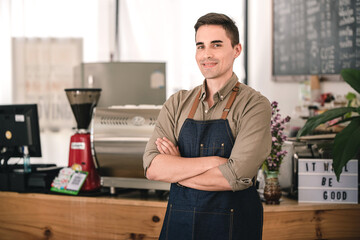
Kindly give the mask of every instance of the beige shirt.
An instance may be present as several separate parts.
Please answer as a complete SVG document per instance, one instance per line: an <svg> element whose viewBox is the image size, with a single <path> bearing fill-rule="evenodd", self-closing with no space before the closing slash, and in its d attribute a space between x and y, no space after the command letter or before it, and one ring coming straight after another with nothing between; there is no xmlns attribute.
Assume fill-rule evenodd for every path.
<svg viewBox="0 0 360 240"><path fill-rule="evenodd" d="M228 162L218 167L229 183L233 191L245 189L252 185L251 179L256 175L259 168L270 152L271 146L270 122L272 109L268 100L258 92L244 84L240 84L240 89L227 117L235 142ZM205 100L206 96L206 79L202 85L190 90L181 90L170 97L163 106L158 117L156 126L152 136L147 144L143 159L145 174L147 169L156 155L160 154L155 144L156 139L165 137L177 145L178 140L181 128L189 113L196 96L201 88L200 102L194 116L193 120L203 120L220 119L224 108L231 94L233 88L238 81L238 77L234 74L218 92L213 95L214 105L210 108Z"/></svg>

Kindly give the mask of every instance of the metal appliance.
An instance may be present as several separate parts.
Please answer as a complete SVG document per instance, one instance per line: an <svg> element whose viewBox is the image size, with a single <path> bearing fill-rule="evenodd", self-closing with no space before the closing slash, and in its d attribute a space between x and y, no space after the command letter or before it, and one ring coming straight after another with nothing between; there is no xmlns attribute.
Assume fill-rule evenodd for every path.
<svg viewBox="0 0 360 240"><path fill-rule="evenodd" d="M91 129L91 138L93 153L96 159L101 177L101 186L110 187L112 193L117 188L152 189L155 190L170 190L170 184L156 181L151 181L145 178L143 166L143 156L146 145L150 138L155 127L156 121L160 111L161 106L138 105L140 106L133 106L97 107L94 111Z"/></svg>
<svg viewBox="0 0 360 240"><path fill-rule="evenodd" d="M76 86L87 88L102 88L102 96L97 105L99 107L108 107L116 105L124 105L131 104L135 105L146 104L162 105L166 99L166 64L161 62L106 62L102 63L84 63L74 68L75 87Z"/></svg>
<svg viewBox="0 0 360 240"><path fill-rule="evenodd" d="M300 142L295 138L288 138L292 142L291 149L287 148L288 154L286 166L284 169L280 168L280 173L285 171L285 176L280 183L280 186L284 186L283 190L288 193L288 197L298 199L298 179L299 163L299 159L332 159L332 147L335 134L328 134L326 135L318 135L299 137Z"/></svg>
<svg viewBox="0 0 360 240"><path fill-rule="evenodd" d="M71 137L68 166L74 168L74 169L88 172L87 177L80 191L92 191L100 188L100 177L94 165L91 149L90 134L87 129L90 123L93 110L99 100L101 89L92 89L78 88L76 89L65 89L66 94L69 101L77 123L77 129L75 134Z"/></svg>

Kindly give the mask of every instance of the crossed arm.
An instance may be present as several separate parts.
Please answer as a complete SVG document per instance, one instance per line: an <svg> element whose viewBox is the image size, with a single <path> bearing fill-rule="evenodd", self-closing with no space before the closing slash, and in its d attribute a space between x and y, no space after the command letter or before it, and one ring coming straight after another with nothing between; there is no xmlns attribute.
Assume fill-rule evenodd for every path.
<svg viewBox="0 0 360 240"><path fill-rule="evenodd" d="M157 155L153 160L147 171L146 175L148 179L168 182L172 183L177 182L184 186L200 190L211 191L220 191L231 190L231 187L220 171L218 167L228 161L228 159L215 156L191 158L185 158L180 156L179 149L171 141L164 137L165 138L158 138L155 143L160 154Z"/></svg>

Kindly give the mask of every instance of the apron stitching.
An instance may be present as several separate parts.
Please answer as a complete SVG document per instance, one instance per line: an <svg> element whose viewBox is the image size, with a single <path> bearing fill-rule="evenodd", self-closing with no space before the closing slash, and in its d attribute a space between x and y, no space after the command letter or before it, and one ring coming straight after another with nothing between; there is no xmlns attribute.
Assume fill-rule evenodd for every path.
<svg viewBox="0 0 360 240"><path fill-rule="evenodd" d="M194 207L193 214L193 222L192 227L193 225L192 230L192 239L194 240L195 226L195 217L196 217L195 213L195 209Z"/></svg>
<svg viewBox="0 0 360 240"><path fill-rule="evenodd" d="M180 210L174 209L171 211L178 212L186 212L189 213L194 211L192 210Z"/></svg>
<svg viewBox="0 0 360 240"><path fill-rule="evenodd" d="M228 137L229 137L232 144L233 145L234 145L232 133L230 134L228 127L228 123L227 125L225 121L225 127L227 131ZM228 121L227 118L226 121Z"/></svg>
<svg viewBox="0 0 360 240"><path fill-rule="evenodd" d="M235 210L231 209L230 220L229 235L229 240L233 239L232 238L232 234L233 222L233 216L234 212L233 211Z"/></svg>
<svg viewBox="0 0 360 240"><path fill-rule="evenodd" d="M260 231L262 236L263 229L262 227L263 225L263 213L264 209L263 211L263 206L261 203L261 210L262 208L261 215L261 226Z"/></svg>
<svg viewBox="0 0 360 240"><path fill-rule="evenodd" d="M197 211L197 213L206 214L222 215L232 215L228 213L213 212L199 211Z"/></svg>
<svg viewBox="0 0 360 240"><path fill-rule="evenodd" d="M181 134L180 134L182 130L187 123L187 121L185 121L189 118L185 119L184 123L183 124L180 129L180 131L178 137L178 141L179 143L181 138L182 140L182 138Z"/></svg>
<svg viewBox="0 0 360 240"><path fill-rule="evenodd" d="M168 239L168 234L169 226L172 209L172 204L170 204L170 209L168 217L167 225L166 232L166 239Z"/></svg>

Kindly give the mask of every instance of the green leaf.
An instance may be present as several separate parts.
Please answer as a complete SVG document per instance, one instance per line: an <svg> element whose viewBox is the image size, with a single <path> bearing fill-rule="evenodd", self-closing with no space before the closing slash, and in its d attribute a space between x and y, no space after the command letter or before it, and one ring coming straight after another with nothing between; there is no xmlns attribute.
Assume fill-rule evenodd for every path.
<svg viewBox="0 0 360 240"><path fill-rule="evenodd" d="M346 96L344 97L349 101L351 101L356 98L356 94L352 93L353 92L348 92Z"/></svg>
<svg viewBox="0 0 360 240"><path fill-rule="evenodd" d="M348 94L344 97L348 100L347 107L351 107L352 102L355 98L356 100L356 94L352 93L353 92L348 92ZM349 114L350 113L346 114L349 115Z"/></svg>
<svg viewBox="0 0 360 240"><path fill-rule="evenodd" d="M297 135L297 137L303 136L308 134L319 125L326 122L334 119L340 117L349 112L356 111L356 108L352 107L341 107L343 108L338 108L329 110L319 115L309 118L306 123L299 131Z"/></svg>
<svg viewBox="0 0 360 240"><path fill-rule="evenodd" d="M342 174L342 169L350 159L351 159L359 152L360 148L360 118L355 118L357 119L353 119L349 125L339 133L335 137L333 148L333 167L338 181L339 181L341 172Z"/></svg>
<svg viewBox="0 0 360 240"><path fill-rule="evenodd" d="M268 168L266 163L264 162L262 165L262 170L264 171L268 171Z"/></svg>
<svg viewBox="0 0 360 240"><path fill-rule="evenodd" d="M360 93L360 70L352 69L342 69L340 75L341 73L342 78L355 90L359 93Z"/></svg>

